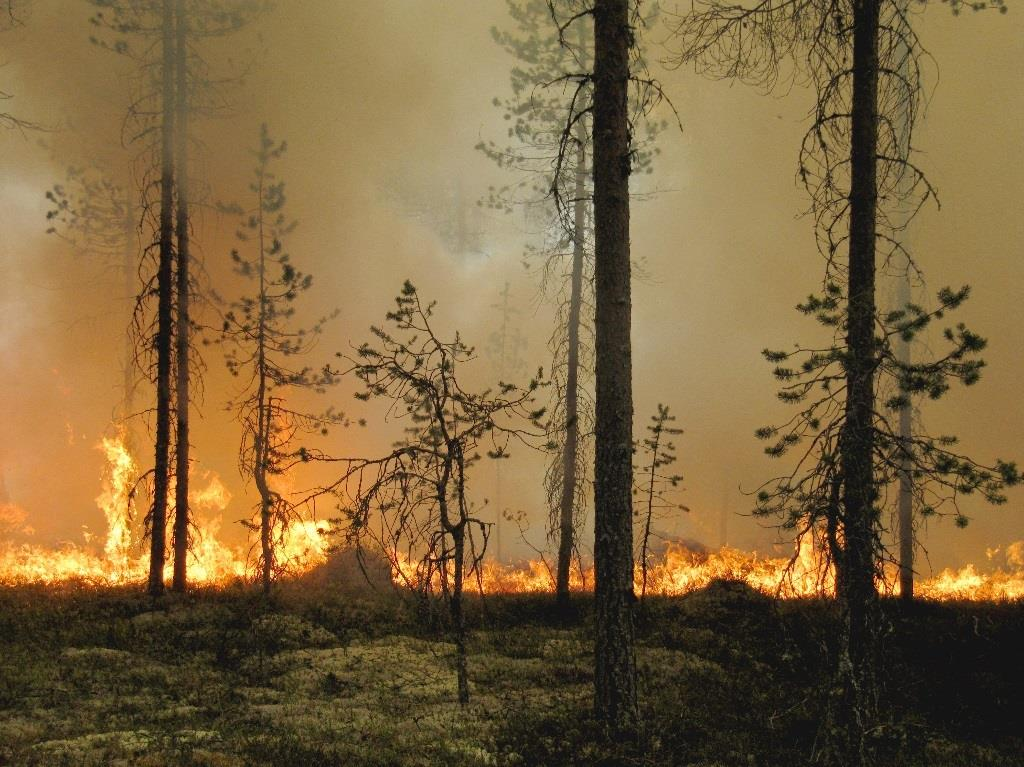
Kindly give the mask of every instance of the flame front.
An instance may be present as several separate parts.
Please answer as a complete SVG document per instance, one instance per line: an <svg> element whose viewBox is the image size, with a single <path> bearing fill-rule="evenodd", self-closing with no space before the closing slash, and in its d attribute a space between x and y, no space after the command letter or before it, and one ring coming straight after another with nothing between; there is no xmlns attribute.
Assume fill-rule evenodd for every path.
<svg viewBox="0 0 1024 767"><path fill-rule="evenodd" d="M95 500L105 519L107 530L101 551L68 543L56 550L27 544L0 543L0 583L32 582L49 583L76 580L112 585L144 581L148 574L148 559L138 539L133 537L133 495L138 478L138 470L122 429L115 437L104 437L98 447L107 459L101 476L101 491ZM188 564L189 581L200 584L222 583L251 575L254 563L243 547L230 546L221 539L222 515L232 496L216 473L207 471L192 479L189 496L193 527ZM284 531L278 544L278 560L290 572L300 572L327 561L327 527L326 522L297 521ZM13 529L23 523L24 513L7 504L4 514L12 519L4 526ZM174 482L168 491L170 509L173 514ZM172 563L165 564L165 579L171 579ZM94 537L85 530L86 544Z"/></svg>
<svg viewBox="0 0 1024 767"><path fill-rule="evenodd" d="M121 433L98 444L106 459L96 503L106 519L107 533L101 550L67 544L56 550L26 544L0 543L0 583L34 582L51 583L76 579L110 585L145 581L149 564L138 539L133 538L132 492L138 479L138 467ZM681 546L671 546L647 569L647 595L677 596L697 590L717 579L739 580L762 592L787 598L817 596L834 592L834 577L822 564L809 536L803 538L793 557L767 557L726 547L716 552L696 552ZM219 536L224 511L232 497L216 473L206 472L193 479L189 500L195 525L189 561L189 580L197 584L218 584L254 575L254 563L251 553L224 543ZM1008 545L1002 555L1007 566L983 573L972 563L956 571L947 569L930 578L918 578L914 592L922 598L933 600L1015 600L1024 598L1024 540ZM488 560L466 578L467 591L490 593L540 593L554 591L554 576L546 562L538 559L507 566ZM298 520L286 527L277 545L277 561L287 573L300 574L328 561L330 526L324 521ZM394 564L392 578L397 585L423 586L417 564L400 556ZM594 585L593 568L573 569L569 587L583 592ZM29 531L21 511L8 503L4 508L7 529ZM879 590L885 593L898 593L893 572L888 572ZM636 586L639 591L643 575L637 567ZM169 580L172 565L166 564L165 575Z"/></svg>
<svg viewBox="0 0 1024 767"><path fill-rule="evenodd" d="M107 460L107 467L103 477L101 494L96 498L96 504L103 511L107 524L107 534L104 550L105 560L121 578L127 577L132 565L131 558L131 523L130 502L137 475L136 464L125 444L124 433L115 438L103 438L100 447L104 452Z"/></svg>

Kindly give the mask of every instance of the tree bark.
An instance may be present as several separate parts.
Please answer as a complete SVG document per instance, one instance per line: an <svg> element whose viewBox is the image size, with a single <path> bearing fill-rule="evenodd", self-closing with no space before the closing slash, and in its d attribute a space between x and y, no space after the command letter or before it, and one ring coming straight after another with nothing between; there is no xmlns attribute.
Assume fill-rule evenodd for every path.
<svg viewBox="0 0 1024 767"><path fill-rule="evenodd" d="M628 18L628 0L596 0L593 12L595 24L594 95L594 176L596 331L595 486L595 714L612 737L623 737L635 731L638 719L633 627L632 462L631 316L629 218L630 133L628 122L629 52L633 40Z"/></svg>
<svg viewBox="0 0 1024 767"><path fill-rule="evenodd" d="M574 510L576 497L579 431L578 405L580 333L585 245L586 205L586 166L585 134L582 127L577 131L577 146L574 211L573 255L567 335L568 347L565 400L565 433L562 460L562 484L559 511L559 545L557 566L556 597L559 608L567 608L570 597L569 582L575 538Z"/></svg>
<svg viewBox="0 0 1024 767"><path fill-rule="evenodd" d="M913 462L911 454L913 433L912 422L912 408L908 405L899 412L899 424L903 453L900 460L899 483L898 516L899 579L901 600L906 603L913 601L914 595L914 543L913 520L913 480L911 473ZM896 346L897 359L904 364L910 365L911 359L911 344L897 335ZM901 281L899 288L899 308L905 307L910 300L909 272Z"/></svg>
<svg viewBox="0 0 1024 767"><path fill-rule="evenodd" d="M174 0L164 0L162 26L162 99L160 207L159 219L158 312L156 345L157 357L157 396L154 477L154 494L150 525L150 561L148 592L153 596L161 596L164 590L163 569L165 560L170 431L172 318L173 287L172 283L173 241L174 145Z"/></svg>
<svg viewBox="0 0 1024 767"><path fill-rule="evenodd" d="M899 412L899 423L903 452L900 463L898 508L897 515L900 597L905 604L914 599L914 556L912 450L913 427L912 420L912 409L909 404ZM898 116L896 127L901 154L909 161L911 148L911 127L909 111ZM900 279L897 289L897 309L904 310L911 300L911 265L908 258L907 271ZM896 60L900 62L900 76L909 78L912 53L901 39L897 44ZM897 334L895 354L899 362L909 366L912 356L911 343ZM904 183L908 197L913 191L911 182ZM900 12L906 13L906 2L901 2ZM902 245L906 248L906 229L902 236Z"/></svg>
<svg viewBox="0 0 1024 767"><path fill-rule="evenodd" d="M177 115L175 144L177 201L176 222L177 255L176 402L176 442L174 546L174 561L172 589L177 592L184 592L187 586L187 569L189 514L189 433L190 371L189 367L190 337L190 275L188 164L188 124L187 47L188 24L184 0L177 0L175 60L175 82L176 88L175 107Z"/></svg>
<svg viewBox="0 0 1024 767"><path fill-rule="evenodd" d="M878 44L880 0L855 0L854 4L848 317L848 358L846 364L847 399L840 460L844 483L842 530L843 534L839 599L844 625L841 650L840 675L844 686L841 729L845 730L845 764L862 765L866 758L865 737L875 718L877 702L875 635L877 596L875 585L877 514L873 465L876 350L875 333L875 269L877 195L876 163L878 136Z"/></svg>
<svg viewBox="0 0 1024 767"><path fill-rule="evenodd" d="M456 652L457 689L458 701L461 705L467 705L469 701L468 670L466 639L466 625L463 602L465 542L465 521L456 524L452 534L454 542L454 561L453 588L451 598L451 614Z"/></svg>

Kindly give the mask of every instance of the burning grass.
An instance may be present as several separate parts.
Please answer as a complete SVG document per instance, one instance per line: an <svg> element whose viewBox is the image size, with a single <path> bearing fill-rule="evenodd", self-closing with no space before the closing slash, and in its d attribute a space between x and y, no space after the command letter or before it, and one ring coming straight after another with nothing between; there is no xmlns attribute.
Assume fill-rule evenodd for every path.
<svg viewBox="0 0 1024 767"><path fill-rule="evenodd" d="M471 600L470 671L473 699L468 709L457 706L451 644L443 640L445 610L387 587L370 590L337 581L343 569L332 574L283 583L275 603L266 603L248 586L209 588L155 604L131 588L39 584L0 588L0 764L25 765L589 765L606 764L777 765L806 763L828 695L826 680L836 616L823 600L775 600L737 581L718 581L686 596L649 599L638 612L639 657L645 726L641 746L619 754L596 738L588 716L591 665L589 596L577 595L573 620L557 617L548 595L522 594ZM886 601L890 723L880 735L898 765L1009 765L1022 763L1024 748L1018 725L1024 675L1015 655L1024 640L1024 609L1020 604L921 603L908 610Z"/></svg>
<svg viewBox="0 0 1024 767"><path fill-rule="evenodd" d="M96 504L103 513L107 527L105 537L84 548L72 545L55 550L26 544L15 545L0 538L0 584L83 582L112 586L143 582L149 572L139 522L133 515L138 468L121 432L97 445L106 460ZM803 536L793 557L767 557L726 547L714 552L695 551L683 545L669 545L650 562L646 593L659 596L680 596L722 579L742 581L764 594L792 598L812 597L832 590L832 574L824 569L809 536ZM190 583L206 586L224 586L233 582L255 578L256 566L252 549L224 544L219 536L222 515L232 497L215 473L207 472L190 486L190 508L195 526L188 565ZM1004 566L983 572L971 563L958 571L944 570L931 578L918 578L916 595L928 600L1016 600L1024 598L1024 542L1016 542L1001 553ZM308 575L326 567L334 537L327 521L297 520L277 532L275 559L284 573ZM487 560L467 580L466 589L486 594L541 593L554 591L554 577L541 559L508 565ZM425 576L437 580L436 570L422 577L417 563L396 555L389 578L398 584L415 586ZM593 572L589 569L572 572L571 587L578 592L586 591L593 582ZM0 508L8 528L25 528L27 517L19 509ZM897 579L893 567L879 590L888 594ZM635 577L639 593L642 576L639 566ZM170 579L171 562L165 564L165 578ZM991 550L990 559L1000 551Z"/></svg>

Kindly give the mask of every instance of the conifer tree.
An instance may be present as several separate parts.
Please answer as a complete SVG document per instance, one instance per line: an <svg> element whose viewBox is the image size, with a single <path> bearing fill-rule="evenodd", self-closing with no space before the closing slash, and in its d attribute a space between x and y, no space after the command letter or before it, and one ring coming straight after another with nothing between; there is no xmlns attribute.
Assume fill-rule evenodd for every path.
<svg viewBox="0 0 1024 767"><path fill-rule="evenodd" d="M632 453L633 396L632 392L631 309L629 218L629 180L632 152L629 117L630 62L634 39L629 0L596 0L593 8L595 49L593 84L595 267L595 367L596 391L595 418L595 714L614 738L632 733L639 722L633 628Z"/></svg>
<svg viewBox="0 0 1024 767"><path fill-rule="evenodd" d="M782 518L783 527L823 537L835 574L843 628L838 639L835 688L830 695L821 758L838 764L863 765L874 760L871 738L878 730L881 685L877 580L885 557L880 517L883 495L901 471L915 477L915 493L923 515L951 512L959 524L967 524L957 499L975 493L996 504L1004 501L1003 489L1021 480L1015 465L1000 460L986 467L955 450L956 438L918 433L906 439L893 422L917 394L939 399L956 380L968 386L977 381L984 363L976 357L986 342L961 324L944 329L949 351L931 360L902 361L895 350L896 340L908 341L963 303L970 289L939 290L937 307L929 310L911 303L886 313L876 306L876 276L880 263L914 265L899 232L934 192L911 153L911 137L921 98L920 46L901 0L856 0L848 5L762 2L749 9L711 1L678 22L679 63L693 62L701 72L774 87L790 61L818 94L811 124L800 151L799 177L810 195L818 247L826 262L824 289L797 307L835 333L831 346L764 352L782 386L778 397L800 408L788 423L758 430L758 437L771 441L765 452L775 457L797 451L797 466L760 488L755 513ZM895 392L883 401L881 391Z"/></svg>
<svg viewBox="0 0 1024 767"><path fill-rule="evenodd" d="M534 446L544 434L544 408L535 409L535 397L543 384L540 373L525 387L500 382L496 390L473 392L464 388L462 369L475 355L458 333L448 341L435 329L434 303L423 303L416 288L407 280L387 317L387 325L370 328L376 340L360 345L352 371L364 384L364 390L356 395L361 400L379 399L386 403L388 415L406 420L404 436L389 454L376 458L334 458L308 453L306 458L341 462L345 469L335 482L315 492L336 494L348 515L348 533L359 545L370 542L390 560L395 575L425 593L438 589L447 602L456 652L458 700L463 705L469 702L465 619L463 597L466 581L478 572L488 545L490 525L480 517L470 489L472 469L485 454L492 458L507 455L511 441Z"/></svg>
<svg viewBox="0 0 1024 767"><path fill-rule="evenodd" d="M547 0L508 0L508 11L516 26L515 33L491 29L495 41L520 62L511 72L512 98L494 100L510 123L507 147L481 142L477 147L500 166L524 174L512 185L494 194L488 204L509 209L513 202L527 203L538 210L540 220L545 221L544 244L537 255L542 263L542 286L553 296L557 309L556 325L550 336L554 390L550 438L556 449L544 479L550 509L548 535L557 547L556 597L564 607L569 598L569 575L576 544L576 533L587 507L587 436L593 429L592 395L588 392L586 371L592 368L593 254L589 225L592 197L588 159L590 148L589 115L589 83L573 89L557 83L564 75L590 72L591 51L588 25L581 20L571 46L561 44L564 39L553 25ZM567 114L571 114L571 143L556 174ZM584 7L575 0L559 0L557 10L568 15ZM567 203L564 213L555 207L549 195L553 191Z"/></svg>
<svg viewBox="0 0 1024 767"><path fill-rule="evenodd" d="M683 430L672 426L677 417L670 414L669 407L659 403L655 414L646 428L650 435L641 439L640 450L645 459L640 472L635 470L637 486L635 493L643 500L635 512L642 520L639 550L637 556L640 563L641 577L640 600L644 599L647 592L649 567L651 558L650 543L652 535L652 524L656 514L669 509L685 509L685 507L669 501L665 494L668 488L677 488L684 477L677 474L666 474L661 471L676 462L677 458L672 437L683 434Z"/></svg>
<svg viewBox="0 0 1024 767"><path fill-rule="evenodd" d="M490 335L487 351L488 356L496 363L499 381L505 381L518 377L526 364L521 355L527 344L520 325L514 322L515 318L520 312L511 302L511 286L507 281L500 295L500 303L492 304L491 308L500 312L501 323L498 329ZM495 507L494 540L495 557L500 562L504 559L503 538L503 491L502 472L503 460L496 460L494 464L495 468L495 478L494 501Z"/></svg>
<svg viewBox="0 0 1024 767"><path fill-rule="evenodd" d="M553 396L550 439L556 447L544 479L549 505L549 537L557 547L556 596L564 607L569 597L569 574L577 544L577 532L584 520L589 498L593 430L594 268L592 158L592 105L593 35L589 4L578 0L508 0L508 12L516 26L514 31L491 30L493 38L518 62L510 74L512 97L494 99L509 124L507 146L488 140L477 147L500 166L519 175L511 185L492 192L487 205L508 210L518 204L529 206L542 226L542 244L528 249L528 264L540 263L540 281L556 308L556 322L549 339L552 361ZM645 121L646 140L633 143L633 172L649 172L656 149L649 146L661 126L653 121ZM630 92L630 112L645 115L649 92L643 87Z"/></svg>
<svg viewBox="0 0 1024 767"><path fill-rule="evenodd" d="M298 326L295 317L299 298L312 286L312 276L297 269L285 247L284 239L297 225L285 215L285 188L272 169L286 150L286 143L274 141L263 124L258 147L252 153L256 160L255 177L250 187L255 203L246 210L236 206L227 209L239 215L239 247L231 253L237 274L253 282L254 292L233 303L225 316L223 332L228 370L243 382L243 390L230 404L244 428L238 456L242 476L253 481L260 495L256 520L250 527L259 534L259 577L264 593L269 593L275 576L287 565L275 553L290 525L298 520L302 508L272 486L275 479L300 460L300 451L309 449L299 443L301 435L325 434L330 426L346 423L344 417L329 408L320 414L307 411L290 401L306 392L321 393L338 381L338 374L328 365L315 368L295 363L312 351L329 316L308 327Z"/></svg>
<svg viewBox="0 0 1024 767"><path fill-rule="evenodd" d="M153 483L153 501L147 520L150 542L149 594L162 595L171 479L171 445L175 446L174 465L173 590L186 589L189 528L189 421L193 366L199 363L193 338L192 302L197 290L191 274L189 162L190 118L195 112L199 94L208 92L211 81L205 73L205 64L193 47L197 39L221 37L241 28L264 8L264 0L161 0L141 3L128 0L88 0L97 10L91 21L95 28L104 30L114 38L91 37L96 44L137 61L140 74L128 122L141 149L143 219L153 231L152 243L143 250L149 257L155 252L153 275L145 275L135 326L141 345L151 350L156 362L144 365L154 381L156 392ZM147 299L156 297L155 320L151 315Z"/></svg>

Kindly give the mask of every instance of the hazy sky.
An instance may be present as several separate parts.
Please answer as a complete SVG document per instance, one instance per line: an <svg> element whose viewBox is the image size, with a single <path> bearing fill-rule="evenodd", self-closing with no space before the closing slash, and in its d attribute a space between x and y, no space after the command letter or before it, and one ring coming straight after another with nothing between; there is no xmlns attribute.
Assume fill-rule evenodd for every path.
<svg viewBox="0 0 1024 767"><path fill-rule="evenodd" d="M315 275L310 314L335 306L341 311L311 361L363 341L406 277L439 303L439 319L482 349L499 321L492 306L509 280L532 366L544 365L551 317L520 261L529 234L521 216L480 211L471 204L510 178L473 148L480 139L501 139L506 127L491 100L508 92L509 57L489 38L492 25L508 25L503 0L408 0L368 3L340 0L278 1L276 10L211 54L212 65L248 68L244 82L228 90L223 113L196 126L196 172L203 182L196 237L212 283L227 298L242 289L227 265L234 225L214 212L213 202L244 198L260 122L290 146L277 172L288 183L290 212L301 224L288 243L295 262ZM640 182L650 194L633 206L633 254L647 260L650 275L634 287L634 368L638 432L660 401L670 405L686 433L676 441L685 482L679 500L693 510L676 524L677 533L718 545L722 510L745 513L752 504L743 495L783 466L764 457L752 431L785 414L760 349L783 348L815 334L814 324L794 311L795 304L819 285L823 267L794 175L811 94L798 88L781 97L658 67L666 32L659 26L647 35L654 67L681 115L684 131L664 131L654 173ZM27 510L40 544L78 537L81 525L102 528L95 504L103 458L96 447L119 403L121 339L129 310L117 274L45 234L46 188L62 179L65 166L99 160L121 170L138 151L120 146L131 65L89 44L88 7L79 0L34 0L20 28L0 35L0 90L15 95L2 108L56 129L42 134L0 133L0 470L11 500ZM966 449L980 459L1024 458L1024 417L1018 394L1024 375L1022 293L1024 282L1024 155L1021 126L1024 115L1024 17L1017 11L954 16L934 2L914 18L930 55L928 107L915 141L919 162L939 191L943 209L925 208L910 237L932 292L947 284L971 283L974 295L959 315L990 341L982 382L926 408L923 417L933 432L958 432ZM236 467L238 428L223 407L232 390L217 349L209 349L206 392L194 434L198 471L218 471L235 495L226 519L246 517L254 490L241 486ZM960 532L949 522L932 523L923 539L936 566L984 560L986 549L1024 538L1024 491L1015 491L1003 508L967 505L971 526ZM543 525L540 458L516 457L506 471L504 504L529 512L535 541ZM371 425L335 434L329 448L350 454L388 443L395 431L350 399L350 385L329 396ZM459 199L468 203L465 221L473 253L452 252L453 241L425 210ZM730 516L730 544L769 551L777 534L747 517ZM480 495L492 495L490 468L480 469Z"/></svg>

